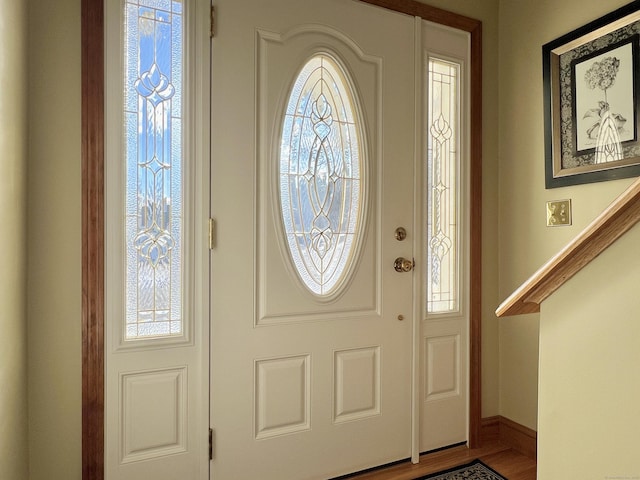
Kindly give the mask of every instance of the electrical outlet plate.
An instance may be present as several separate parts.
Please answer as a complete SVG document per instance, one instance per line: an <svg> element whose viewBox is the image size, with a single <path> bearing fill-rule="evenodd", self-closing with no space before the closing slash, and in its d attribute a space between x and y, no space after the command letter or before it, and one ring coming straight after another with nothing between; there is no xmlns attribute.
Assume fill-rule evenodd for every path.
<svg viewBox="0 0 640 480"><path fill-rule="evenodd" d="M547 226L566 226L572 224L572 220L571 199L566 200L550 201L546 203L547 221Z"/></svg>

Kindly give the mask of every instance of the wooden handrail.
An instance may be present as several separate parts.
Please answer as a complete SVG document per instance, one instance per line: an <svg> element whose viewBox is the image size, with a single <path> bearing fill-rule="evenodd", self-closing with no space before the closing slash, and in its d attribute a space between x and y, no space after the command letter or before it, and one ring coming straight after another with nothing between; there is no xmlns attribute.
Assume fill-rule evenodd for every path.
<svg viewBox="0 0 640 480"><path fill-rule="evenodd" d="M580 270L601 253L640 220L640 179L638 179L624 192L571 242L544 265L498 307L495 314L500 317L539 312L541 303Z"/></svg>

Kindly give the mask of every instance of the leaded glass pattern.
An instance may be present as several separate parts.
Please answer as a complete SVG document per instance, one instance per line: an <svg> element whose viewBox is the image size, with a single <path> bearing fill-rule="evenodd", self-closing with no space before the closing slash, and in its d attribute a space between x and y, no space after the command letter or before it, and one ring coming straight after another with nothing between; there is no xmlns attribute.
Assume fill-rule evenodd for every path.
<svg viewBox="0 0 640 480"><path fill-rule="evenodd" d="M358 235L362 188L360 130L354 110L355 98L343 70L333 58L324 54L317 54L305 64L295 81L287 103L283 123L279 162L280 203L287 245L296 270L304 285L314 294L324 296L331 294L339 285L347 270Z"/></svg>
<svg viewBox="0 0 640 480"><path fill-rule="evenodd" d="M124 131L126 174L125 200L126 294L126 339L177 335L182 333L182 271L183 265L182 242L182 102L183 22L181 1L163 0L125 0L124 7Z"/></svg>
<svg viewBox="0 0 640 480"><path fill-rule="evenodd" d="M427 61L427 102L428 106L426 123L427 163L427 238L426 247L427 309L427 313L444 313L457 311L459 307L459 239L460 235L459 212L460 193L459 182L459 102L459 77L460 65L431 57Z"/></svg>

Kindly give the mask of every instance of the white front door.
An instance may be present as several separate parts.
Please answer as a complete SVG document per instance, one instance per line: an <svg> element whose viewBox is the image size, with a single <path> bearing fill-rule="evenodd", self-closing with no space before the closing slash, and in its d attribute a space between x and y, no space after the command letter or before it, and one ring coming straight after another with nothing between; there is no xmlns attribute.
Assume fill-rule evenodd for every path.
<svg viewBox="0 0 640 480"><path fill-rule="evenodd" d="M211 422L215 439L212 479L294 480L328 478L411 456L411 427L413 340L413 272L396 272L393 261L403 256L409 269L413 255L415 124L414 18L357 2L344 0L288 0L260 1L216 0L216 30L212 50L212 215L216 224L211 262L212 279L211 370ZM408 238L400 242L394 235L398 227L407 228Z"/></svg>

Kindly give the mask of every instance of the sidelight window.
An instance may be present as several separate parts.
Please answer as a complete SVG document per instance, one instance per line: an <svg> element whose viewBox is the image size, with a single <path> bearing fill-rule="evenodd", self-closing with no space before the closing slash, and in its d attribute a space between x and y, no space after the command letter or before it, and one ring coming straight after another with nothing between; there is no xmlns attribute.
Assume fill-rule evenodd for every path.
<svg viewBox="0 0 640 480"><path fill-rule="evenodd" d="M126 339L175 335L182 333L183 210L182 166L183 158L182 120L183 46L182 5L181 1L161 0L129 0L124 3L124 99L125 191L126 309Z"/></svg>
<svg viewBox="0 0 640 480"><path fill-rule="evenodd" d="M427 313L445 313L458 311L460 303L460 241L461 237L460 206L461 202L460 171L461 160L460 149L460 64L429 56L426 62L428 66L427 79L427 112L426 116L427 166L427 246Z"/></svg>

